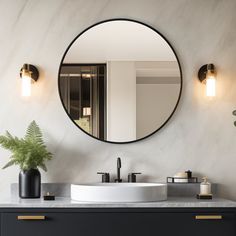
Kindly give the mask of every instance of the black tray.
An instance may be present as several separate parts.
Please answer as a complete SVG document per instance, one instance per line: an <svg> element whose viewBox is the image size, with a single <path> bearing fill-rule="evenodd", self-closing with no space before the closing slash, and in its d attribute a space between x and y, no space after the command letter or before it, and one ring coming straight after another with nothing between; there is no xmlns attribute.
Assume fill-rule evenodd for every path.
<svg viewBox="0 0 236 236"><path fill-rule="evenodd" d="M167 183L178 183L182 184L189 183L198 183L198 178L196 177L187 178L175 177L167 177ZM182 182L181 181L181 180L186 180Z"/></svg>

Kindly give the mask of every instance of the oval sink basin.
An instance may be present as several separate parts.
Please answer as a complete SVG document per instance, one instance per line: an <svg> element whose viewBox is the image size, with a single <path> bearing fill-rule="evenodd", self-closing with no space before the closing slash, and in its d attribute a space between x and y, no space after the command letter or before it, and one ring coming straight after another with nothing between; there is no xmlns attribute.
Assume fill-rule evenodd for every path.
<svg viewBox="0 0 236 236"><path fill-rule="evenodd" d="M147 202L162 201L167 199L167 185L160 183L98 183L94 184L71 184L71 198L76 201L97 202Z"/></svg>

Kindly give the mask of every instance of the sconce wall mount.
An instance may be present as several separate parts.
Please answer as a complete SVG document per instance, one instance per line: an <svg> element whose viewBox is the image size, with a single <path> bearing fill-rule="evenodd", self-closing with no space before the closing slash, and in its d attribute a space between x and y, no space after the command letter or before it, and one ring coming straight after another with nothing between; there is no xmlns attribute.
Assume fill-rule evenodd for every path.
<svg viewBox="0 0 236 236"><path fill-rule="evenodd" d="M207 74L209 71L214 74L215 74L215 68L214 64L206 64L204 65L199 69L198 73L198 77L200 81L201 82L205 83L206 82Z"/></svg>
<svg viewBox="0 0 236 236"><path fill-rule="evenodd" d="M20 76L22 79L22 74L25 72L30 74L32 80L36 82L38 80L39 76L39 72L38 70L34 65L28 64L25 63L21 69L20 72Z"/></svg>

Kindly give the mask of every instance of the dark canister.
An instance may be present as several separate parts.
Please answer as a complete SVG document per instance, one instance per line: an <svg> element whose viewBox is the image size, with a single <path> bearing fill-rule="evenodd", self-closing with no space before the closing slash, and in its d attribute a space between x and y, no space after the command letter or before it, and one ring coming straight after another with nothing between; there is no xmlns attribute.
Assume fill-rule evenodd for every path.
<svg viewBox="0 0 236 236"><path fill-rule="evenodd" d="M19 174L19 197L22 198L40 198L41 194L41 177L40 173L38 169L31 169L27 170L22 170Z"/></svg>

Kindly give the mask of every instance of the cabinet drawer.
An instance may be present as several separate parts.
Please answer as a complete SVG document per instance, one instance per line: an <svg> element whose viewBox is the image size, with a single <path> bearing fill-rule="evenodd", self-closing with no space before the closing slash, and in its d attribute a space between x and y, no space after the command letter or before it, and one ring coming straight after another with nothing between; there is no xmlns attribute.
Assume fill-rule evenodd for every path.
<svg viewBox="0 0 236 236"><path fill-rule="evenodd" d="M59 236L90 236L94 235L111 236L128 236L132 235L139 236L143 235L152 236L164 235L167 236L177 235L188 236L220 236L224 235L231 236L236 236L235 225L235 217L233 213L210 214L178 213L155 213L151 212L139 213L118 212L100 213L37 213L28 212L30 213L2 213L1 229L1 236L14 236L18 235L31 236L50 236L54 235Z"/></svg>

